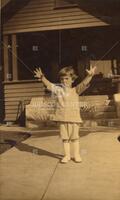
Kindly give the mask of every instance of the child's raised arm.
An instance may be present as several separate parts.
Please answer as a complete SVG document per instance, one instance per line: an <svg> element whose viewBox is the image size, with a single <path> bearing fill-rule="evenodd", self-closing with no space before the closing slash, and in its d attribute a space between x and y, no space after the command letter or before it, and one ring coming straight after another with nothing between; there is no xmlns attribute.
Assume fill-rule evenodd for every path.
<svg viewBox="0 0 120 200"><path fill-rule="evenodd" d="M92 67L93 66L90 66L90 70L86 70L88 74L86 78L79 84L76 86L76 90L78 94L80 94L84 91L89 87L89 84L91 80L94 75L96 70L96 66Z"/></svg>
<svg viewBox="0 0 120 200"><path fill-rule="evenodd" d="M34 77L38 78L39 81L42 81L47 88L49 90L53 92L55 92L55 84L52 83L48 80L47 79L42 72L41 68L36 68L34 71L34 75L35 73Z"/></svg>

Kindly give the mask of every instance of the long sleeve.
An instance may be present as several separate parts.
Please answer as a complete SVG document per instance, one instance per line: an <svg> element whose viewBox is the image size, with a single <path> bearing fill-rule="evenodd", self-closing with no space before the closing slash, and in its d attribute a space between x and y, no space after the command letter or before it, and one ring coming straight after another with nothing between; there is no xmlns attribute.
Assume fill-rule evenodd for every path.
<svg viewBox="0 0 120 200"><path fill-rule="evenodd" d="M80 94L84 91L89 87L89 84L93 76L92 75L88 75L83 81L76 86L76 91L79 95Z"/></svg>
<svg viewBox="0 0 120 200"><path fill-rule="evenodd" d="M58 93L58 91L62 88L60 86L56 86L56 84L52 83L48 80L44 77L46 76L43 76L42 81L47 88L47 89L56 94Z"/></svg>

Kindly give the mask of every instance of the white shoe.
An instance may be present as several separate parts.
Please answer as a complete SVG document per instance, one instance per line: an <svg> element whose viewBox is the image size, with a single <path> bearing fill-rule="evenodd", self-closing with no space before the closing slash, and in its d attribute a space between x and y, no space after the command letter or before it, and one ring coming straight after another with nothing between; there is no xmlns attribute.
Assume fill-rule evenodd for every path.
<svg viewBox="0 0 120 200"><path fill-rule="evenodd" d="M82 162L82 157L81 159L80 155L77 155L74 157L74 161L78 163Z"/></svg>
<svg viewBox="0 0 120 200"><path fill-rule="evenodd" d="M61 163L68 163L69 160L70 162L70 157L66 156L65 155L61 161Z"/></svg>
<svg viewBox="0 0 120 200"><path fill-rule="evenodd" d="M67 163L70 159L70 143L68 142L63 142L64 150L64 155L65 155L61 161L61 163Z"/></svg>
<svg viewBox="0 0 120 200"><path fill-rule="evenodd" d="M74 142L73 141L74 149L74 161L79 163L82 162L82 159L79 152L79 140L78 140Z"/></svg>

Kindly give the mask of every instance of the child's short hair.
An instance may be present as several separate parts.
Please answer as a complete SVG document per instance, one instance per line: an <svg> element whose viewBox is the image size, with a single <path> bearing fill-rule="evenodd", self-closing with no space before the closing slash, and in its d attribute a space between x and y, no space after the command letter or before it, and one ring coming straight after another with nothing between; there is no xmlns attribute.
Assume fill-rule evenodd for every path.
<svg viewBox="0 0 120 200"><path fill-rule="evenodd" d="M59 71L59 78L66 76L71 76L74 81L75 81L75 78L76 80L78 76L76 75L75 71L72 66L68 66L63 68Z"/></svg>

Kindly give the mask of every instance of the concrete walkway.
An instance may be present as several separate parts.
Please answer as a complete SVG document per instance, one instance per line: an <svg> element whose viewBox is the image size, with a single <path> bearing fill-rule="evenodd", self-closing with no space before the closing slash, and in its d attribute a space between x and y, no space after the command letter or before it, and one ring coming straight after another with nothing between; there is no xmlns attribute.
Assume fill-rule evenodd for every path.
<svg viewBox="0 0 120 200"><path fill-rule="evenodd" d="M78 164L73 162L73 159L67 164L61 164L60 159L63 154L62 144L57 131L53 131L49 130L32 132L30 137L26 140L21 142L17 142L15 146L11 148L4 153L0 155L0 200L120 200L120 143L117 138L120 134L120 131L116 129L111 130L106 128L99 130L82 130L80 139L81 143L81 155L83 159L83 162ZM0 132L5 130L1 128Z"/></svg>

